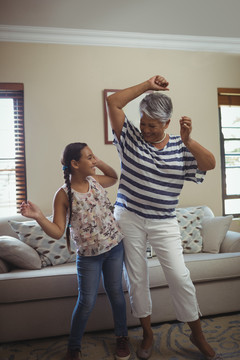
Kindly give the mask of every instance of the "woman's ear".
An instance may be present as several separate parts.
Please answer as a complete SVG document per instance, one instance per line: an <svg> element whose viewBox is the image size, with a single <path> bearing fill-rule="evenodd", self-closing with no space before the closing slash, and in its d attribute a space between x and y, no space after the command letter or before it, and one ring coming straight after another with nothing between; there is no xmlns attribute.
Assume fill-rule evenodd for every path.
<svg viewBox="0 0 240 360"><path fill-rule="evenodd" d="M167 129L170 123L171 119L169 119L165 124L164 129Z"/></svg>

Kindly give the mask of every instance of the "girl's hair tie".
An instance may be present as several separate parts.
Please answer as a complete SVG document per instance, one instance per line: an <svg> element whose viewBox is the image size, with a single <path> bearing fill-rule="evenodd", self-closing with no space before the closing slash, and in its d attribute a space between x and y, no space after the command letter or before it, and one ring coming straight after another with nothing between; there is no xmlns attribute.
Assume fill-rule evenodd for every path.
<svg viewBox="0 0 240 360"><path fill-rule="evenodd" d="M67 224L69 225L66 227L71 228L71 224Z"/></svg>
<svg viewBox="0 0 240 360"><path fill-rule="evenodd" d="M68 167L69 166L65 165L61 168L64 170L68 169Z"/></svg>

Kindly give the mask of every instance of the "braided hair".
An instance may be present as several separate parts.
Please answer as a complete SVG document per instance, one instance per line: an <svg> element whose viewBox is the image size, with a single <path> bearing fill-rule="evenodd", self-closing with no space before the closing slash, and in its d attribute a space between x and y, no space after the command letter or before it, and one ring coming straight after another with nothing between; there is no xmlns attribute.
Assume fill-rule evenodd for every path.
<svg viewBox="0 0 240 360"><path fill-rule="evenodd" d="M64 175L65 183L67 187L67 192L69 203L69 212L67 228L66 230L67 244L68 251L71 252L70 241L70 231L72 215L72 192L71 185L70 176L72 172L71 166L71 162L72 160L79 161L81 157L81 152L83 148L87 146L87 144L85 143L75 142L77 143L72 143L66 146L63 153L62 157L61 162L63 166Z"/></svg>

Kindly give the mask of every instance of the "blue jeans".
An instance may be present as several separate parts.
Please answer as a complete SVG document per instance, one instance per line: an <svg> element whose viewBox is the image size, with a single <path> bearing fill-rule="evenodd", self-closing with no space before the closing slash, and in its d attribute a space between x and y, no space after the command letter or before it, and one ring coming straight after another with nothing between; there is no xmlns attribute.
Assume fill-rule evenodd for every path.
<svg viewBox="0 0 240 360"><path fill-rule="evenodd" d="M81 342L88 319L96 301L100 280L102 275L104 287L110 301L112 309L116 336L127 336L128 333L126 321L126 306L125 299L122 287L123 258L124 256L123 243L121 241L119 244L107 252L96 256L77 256L78 293L78 299L73 312L68 348L72 350L81 350Z"/></svg>

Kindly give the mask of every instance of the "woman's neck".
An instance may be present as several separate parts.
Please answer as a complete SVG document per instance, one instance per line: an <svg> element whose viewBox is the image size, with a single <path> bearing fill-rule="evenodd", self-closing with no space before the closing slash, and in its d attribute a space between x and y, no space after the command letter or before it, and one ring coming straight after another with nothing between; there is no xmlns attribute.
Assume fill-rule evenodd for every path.
<svg viewBox="0 0 240 360"><path fill-rule="evenodd" d="M151 143L151 145L152 145L158 149L160 150L164 148L168 142L169 140L169 136L167 133L163 140L159 142Z"/></svg>

